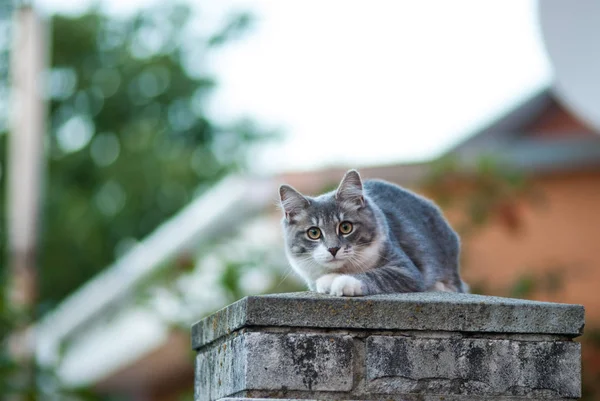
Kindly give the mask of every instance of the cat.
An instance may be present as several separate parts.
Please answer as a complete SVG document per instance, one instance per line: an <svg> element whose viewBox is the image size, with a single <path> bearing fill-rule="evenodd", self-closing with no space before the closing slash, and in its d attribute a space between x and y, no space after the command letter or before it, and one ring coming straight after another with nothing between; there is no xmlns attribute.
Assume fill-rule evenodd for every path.
<svg viewBox="0 0 600 401"><path fill-rule="evenodd" d="M367 180L363 183L357 170L348 170L336 190L316 197L305 196L289 185L281 185L279 190L286 255L291 266L307 284L311 291L338 296L360 296L387 293L397 293L431 291L468 292L468 288L459 275L460 239L435 204L427 199L394 184L379 180Z"/></svg>

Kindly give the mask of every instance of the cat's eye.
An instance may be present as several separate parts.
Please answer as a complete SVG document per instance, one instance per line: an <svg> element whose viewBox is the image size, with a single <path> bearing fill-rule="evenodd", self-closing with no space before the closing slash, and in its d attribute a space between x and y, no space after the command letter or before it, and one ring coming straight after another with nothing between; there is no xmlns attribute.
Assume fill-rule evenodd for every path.
<svg viewBox="0 0 600 401"><path fill-rule="evenodd" d="M319 228L315 227L312 227L307 230L307 236L311 239L316 240L320 238L321 236L321 231Z"/></svg>
<svg viewBox="0 0 600 401"><path fill-rule="evenodd" d="M352 223L345 221L343 222L341 222L339 226L339 232L344 235L346 235L352 232L353 228L353 227Z"/></svg>

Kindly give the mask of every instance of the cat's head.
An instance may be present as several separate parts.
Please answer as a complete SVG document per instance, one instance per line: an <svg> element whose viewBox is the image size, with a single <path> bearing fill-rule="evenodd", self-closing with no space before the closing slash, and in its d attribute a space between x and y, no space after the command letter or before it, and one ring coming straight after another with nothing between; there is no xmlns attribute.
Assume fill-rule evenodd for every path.
<svg viewBox="0 0 600 401"><path fill-rule="evenodd" d="M290 186L282 185L279 190L281 205L284 214L283 223L287 254L292 264L299 268L309 277L331 272L348 273L357 273L364 270L373 258L378 258L380 231L377 216L364 193L361 179L358 171L350 170L345 175L335 191L316 197L305 196Z"/></svg>

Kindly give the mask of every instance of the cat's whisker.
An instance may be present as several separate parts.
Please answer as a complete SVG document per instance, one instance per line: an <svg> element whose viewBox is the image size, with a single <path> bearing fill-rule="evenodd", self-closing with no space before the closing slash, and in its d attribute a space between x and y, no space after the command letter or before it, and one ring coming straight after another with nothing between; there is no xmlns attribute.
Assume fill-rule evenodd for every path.
<svg viewBox="0 0 600 401"><path fill-rule="evenodd" d="M359 263L356 262L358 261L352 261L351 263L354 269L355 270L359 273L365 273L364 267Z"/></svg>
<svg viewBox="0 0 600 401"><path fill-rule="evenodd" d="M375 242L376 241L371 241L364 243L356 244L356 247L359 247L361 251L362 251L368 247L368 245L369 245ZM392 263L392 260L389 259L384 256L384 250L380 250L377 252L377 256L382 259L388 262ZM366 246L363 244L367 244Z"/></svg>
<svg viewBox="0 0 600 401"><path fill-rule="evenodd" d="M389 263L393 263L393 261L385 257L382 253L378 253L378 257L384 260Z"/></svg>
<svg viewBox="0 0 600 401"><path fill-rule="evenodd" d="M359 270L360 273L365 273L366 271L362 263L360 263L361 261L357 259L355 255L353 255L349 257L348 260L351 265Z"/></svg>
<svg viewBox="0 0 600 401"><path fill-rule="evenodd" d="M297 261L312 261L314 260L312 255L307 255L309 256L299 257L301 258L296 258Z"/></svg>
<svg viewBox="0 0 600 401"><path fill-rule="evenodd" d="M275 287L274 290L277 290L281 285L289 276L292 272L294 270L290 267L288 267L287 272Z"/></svg>
<svg viewBox="0 0 600 401"><path fill-rule="evenodd" d="M279 187L280 203L285 217L282 222L286 239L289 260L292 268L304 278L310 288L314 288L317 280L330 273L360 274L360 280L365 282L365 291L371 294L379 293L425 291L434 285L433 278L447 281L460 290L464 285L459 275L458 259L461 241L445 219L439 208L423 197L396 185L378 180L362 182L360 175L354 170L349 170L336 190L316 197L306 196L286 184Z"/></svg>

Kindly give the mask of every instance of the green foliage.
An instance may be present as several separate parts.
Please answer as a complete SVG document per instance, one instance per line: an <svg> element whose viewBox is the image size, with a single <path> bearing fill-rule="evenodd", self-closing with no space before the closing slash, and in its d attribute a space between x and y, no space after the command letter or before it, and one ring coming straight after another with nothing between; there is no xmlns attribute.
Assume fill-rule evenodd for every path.
<svg viewBox="0 0 600 401"><path fill-rule="evenodd" d="M40 312L50 309L76 288L108 265L128 246L145 236L192 199L199 191L230 172L244 167L249 145L268 137L249 121L234 121L226 125L218 125L205 114L206 99L216 87L215 79L196 68L212 49L242 34L253 20L246 14L238 14L220 30L207 38L192 37L188 28L191 12L186 6L165 3L126 19L115 19L96 11L77 17L54 16L52 20L51 69L49 75L49 133L47 139L48 165L41 240L40 279ZM4 144L0 143L0 152L6 153Z"/></svg>
<svg viewBox="0 0 600 401"><path fill-rule="evenodd" d="M534 276L528 274L520 277L517 280L509 291L509 296L519 298L524 298L532 295L536 290L538 286L538 282Z"/></svg>
<svg viewBox="0 0 600 401"><path fill-rule="evenodd" d="M273 137L248 119L217 123L206 114L206 101L217 86L215 79L202 68L211 51L244 34L253 23L251 16L242 12L232 16L222 28L204 37L193 34L191 9L185 5L166 2L124 18L111 17L96 9L77 17L56 15L51 18L50 55L51 67L48 73L47 95L49 100L48 133L45 139L47 161L40 241L38 315L52 308L66 296L106 267L136 241L146 236L202 191L227 174L246 167L250 146ZM3 346L0 352L0 394L8 394L19 368L6 352L7 334L14 330L16 317L6 303L4 282L0 283L0 340ZM50 369L35 372L36 381L45 384L42 389L28 387L11 390L40 399L97 399L86 389L64 391ZM5 188L7 140L6 132L0 133L0 185ZM6 236L0 231L0 281L6 278ZM5 198L0 196L0 225L6 227Z"/></svg>
<svg viewBox="0 0 600 401"><path fill-rule="evenodd" d="M518 201L525 201L538 205L543 199L541 193L534 187L526 175L503 164L500 159L490 156L481 156L472 167L461 164L459 160L451 155L440 159L432 163L430 172L423 183L424 188L436 201L440 206L458 208L464 215L463 221L458 224L457 229L462 236L472 235L480 228L486 225L492 219L498 219L508 229L513 232L517 232L521 226L518 205Z"/></svg>
<svg viewBox="0 0 600 401"><path fill-rule="evenodd" d="M333 191L337 189L339 185L339 182L333 181L326 184L320 189L316 192L319 194L327 193Z"/></svg>
<svg viewBox="0 0 600 401"><path fill-rule="evenodd" d="M553 294L563 288L567 268L563 267L552 267L536 273L530 273L520 276L507 291L509 296L519 298L528 298L536 294L542 293Z"/></svg>

